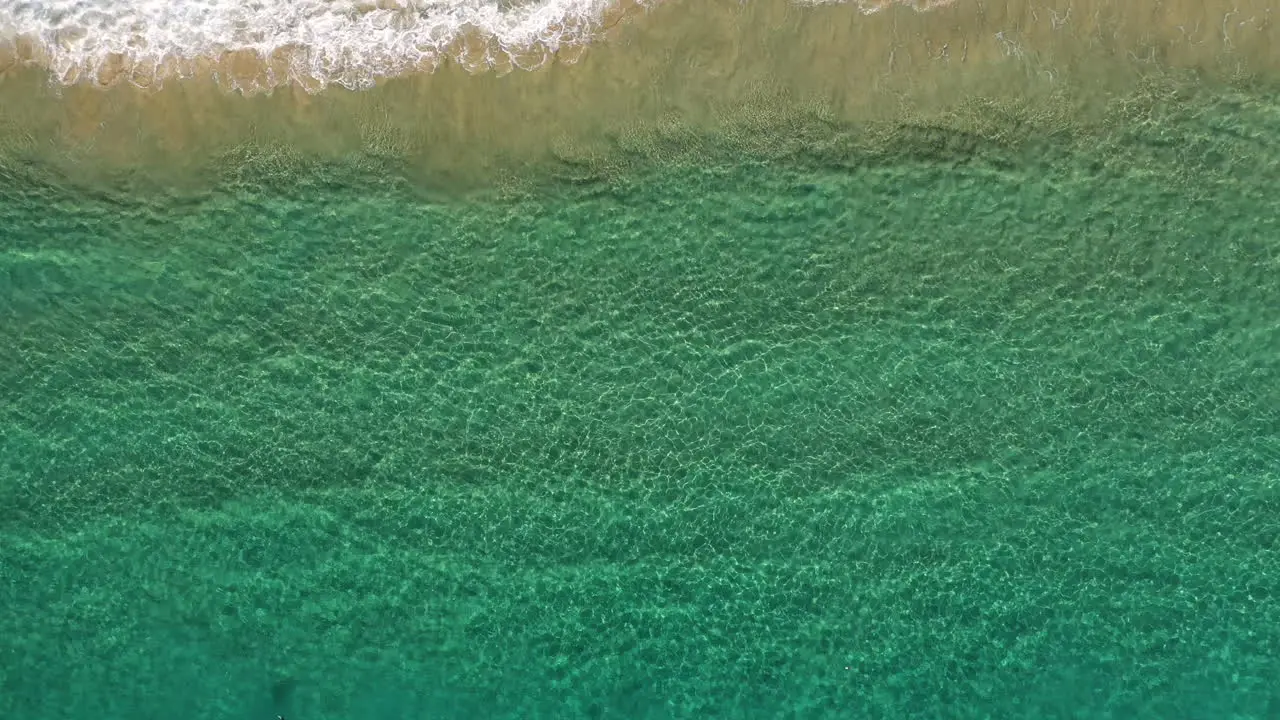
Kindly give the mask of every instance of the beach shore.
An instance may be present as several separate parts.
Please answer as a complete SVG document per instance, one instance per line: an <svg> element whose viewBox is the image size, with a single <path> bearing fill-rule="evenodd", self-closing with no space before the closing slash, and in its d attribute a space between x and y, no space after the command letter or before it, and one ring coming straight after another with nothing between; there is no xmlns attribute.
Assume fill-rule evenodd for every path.
<svg viewBox="0 0 1280 720"><path fill-rule="evenodd" d="M672 0L647 6L629 3L604 14L592 42L501 55L480 35L460 36L447 57L354 91L285 77L266 60L242 51L167 67L171 77L153 67L132 69L119 57L91 77L79 72L64 85L41 62L41 49L19 38L0 57L0 152L12 161L36 161L78 179L106 179L127 171L168 184L203 185L224 173L228 158L267 153L331 160L358 155L392 159L406 172L462 185L480 184L547 159L598 158L613 153L620 140L674 125L701 131L743 122L767 125L798 113L832 122L895 121L950 116L954 122L982 125L989 110L962 112L966 106L1004 106L1060 126L1081 126L1149 79L1177 74L1209 83L1272 78L1280 68L1280 37L1266 0L1121 2L1114 0L962 0L923 11L896 4L874 13L853 4L798 5L784 0Z"/></svg>

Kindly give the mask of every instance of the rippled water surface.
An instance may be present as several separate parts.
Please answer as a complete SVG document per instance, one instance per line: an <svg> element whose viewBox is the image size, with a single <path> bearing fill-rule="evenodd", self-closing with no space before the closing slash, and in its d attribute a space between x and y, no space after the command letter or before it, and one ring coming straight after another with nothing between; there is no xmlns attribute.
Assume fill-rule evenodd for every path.
<svg viewBox="0 0 1280 720"><path fill-rule="evenodd" d="M0 5L0 186L0 717L18 720L798 717L829 718L1274 718L1280 710L1280 118L1270 7L1209 3L957 2L930 8L723 2L308 5L126 4ZM296 41L286 58L233 38L308 37L349 61L359 54L307 24L391 55L408 34L451 13L463 19L436 61L389 67L372 88L297 71L323 53ZM160 71L119 50L71 74L63 60L135 38L138 49L198 48ZM506 41L521 21L543 45ZM94 18L100 33L51 26Z"/></svg>

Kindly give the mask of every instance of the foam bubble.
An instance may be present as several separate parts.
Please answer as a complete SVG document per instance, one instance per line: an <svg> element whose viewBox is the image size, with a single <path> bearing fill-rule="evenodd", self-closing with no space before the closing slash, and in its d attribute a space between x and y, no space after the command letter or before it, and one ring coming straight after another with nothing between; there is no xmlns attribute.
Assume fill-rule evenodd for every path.
<svg viewBox="0 0 1280 720"><path fill-rule="evenodd" d="M351 89L369 88L381 78L434 68L448 57L473 71L537 69L563 50L581 47L626 14L662 0L11 0L0 4L0 55L9 54L28 64L44 65L60 83L92 82L106 86L125 81L144 87L156 87L169 78L208 73L229 89L248 93L293 83L315 92L333 83ZM869 13L893 3L923 8L950 0L853 0ZM806 4L830 0L798 0Z"/></svg>
<svg viewBox="0 0 1280 720"><path fill-rule="evenodd" d="M510 64L520 67L538 66L563 46L588 42L619 6L611 0L545 0L530 2L483 0L39 0L0 4L0 41L28 62L46 66L55 78L66 83L88 80L107 84L126 79L142 85L207 69L216 74L239 76L229 80L243 90L261 89L291 82L316 90L332 83L353 89L369 87L379 78L431 67L447 56L462 60L478 71Z"/></svg>

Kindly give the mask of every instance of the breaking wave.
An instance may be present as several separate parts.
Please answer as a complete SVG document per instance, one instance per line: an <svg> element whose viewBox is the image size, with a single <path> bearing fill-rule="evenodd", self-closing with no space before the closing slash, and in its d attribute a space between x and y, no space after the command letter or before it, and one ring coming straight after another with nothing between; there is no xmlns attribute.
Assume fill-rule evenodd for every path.
<svg viewBox="0 0 1280 720"><path fill-rule="evenodd" d="M0 0L0 69L16 64L42 66L61 84L85 82L108 86L125 81L141 87L159 87L166 79L208 74L228 89L250 94L293 83L313 92L334 84L350 89L368 89L380 79L412 72L432 71L443 62L455 62L475 73L538 69L554 59L572 63L586 45L612 25L663 0ZM867 13L896 4L923 10L951 0L863 0L854 3ZM800 0L804 4L825 4L828 0Z"/></svg>

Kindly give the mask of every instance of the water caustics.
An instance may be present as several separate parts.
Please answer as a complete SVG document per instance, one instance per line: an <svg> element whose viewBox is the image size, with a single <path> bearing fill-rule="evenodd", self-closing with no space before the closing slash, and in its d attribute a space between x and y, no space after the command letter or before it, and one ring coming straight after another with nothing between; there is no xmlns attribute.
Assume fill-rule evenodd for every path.
<svg viewBox="0 0 1280 720"><path fill-rule="evenodd" d="M249 93L295 83L313 92L333 84L352 89L369 88L380 78L430 70L450 59L475 72L537 69L554 57L572 62L572 51L583 47L607 27L663 0L6 0L0 3L0 66L16 62L45 67L61 84L129 82L142 87L154 87L169 78L206 74L217 76L230 88ZM851 3L868 14L895 4L926 10L951 0L860 0ZM798 4L825 4L831 0L798 0Z"/></svg>

